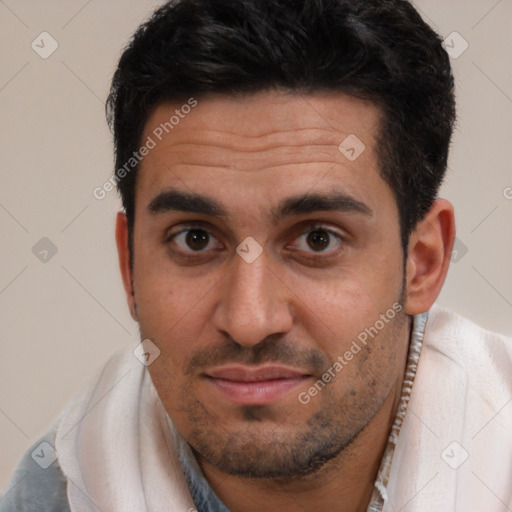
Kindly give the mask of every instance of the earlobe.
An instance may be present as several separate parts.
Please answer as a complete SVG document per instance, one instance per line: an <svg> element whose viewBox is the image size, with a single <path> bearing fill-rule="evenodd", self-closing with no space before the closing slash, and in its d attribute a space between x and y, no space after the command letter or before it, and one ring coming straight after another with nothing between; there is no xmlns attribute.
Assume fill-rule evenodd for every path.
<svg viewBox="0 0 512 512"><path fill-rule="evenodd" d="M410 315L420 314L430 309L440 292L448 271L455 235L455 225L453 208L450 202L443 199L437 199L423 219L419 222L410 236L406 269L406 313Z"/></svg>
<svg viewBox="0 0 512 512"><path fill-rule="evenodd" d="M134 320L138 322L138 316L136 311L136 307L133 280L133 271L130 262L130 253L128 231L128 222L125 213L121 212L118 212L116 220L116 240L120 270L127 299L131 315Z"/></svg>

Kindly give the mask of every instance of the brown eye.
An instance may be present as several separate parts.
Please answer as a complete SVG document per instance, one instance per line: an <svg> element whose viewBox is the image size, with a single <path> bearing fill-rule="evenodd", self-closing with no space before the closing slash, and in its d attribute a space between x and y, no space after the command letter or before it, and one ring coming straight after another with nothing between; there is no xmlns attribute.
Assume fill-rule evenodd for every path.
<svg viewBox="0 0 512 512"><path fill-rule="evenodd" d="M195 251L200 251L206 248L208 245L210 238L209 234L205 231L200 229L194 229L186 232L185 241L189 248Z"/></svg>
<svg viewBox="0 0 512 512"><path fill-rule="evenodd" d="M342 246L344 240L342 236L335 231L331 229L320 226L313 226L297 238L294 243L295 249L307 253L315 253L322 254L333 253Z"/></svg>
<svg viewBox="0 0 512 512"><path fill-rule="evenodd" d="M308 234L307 238L307 242L310 248L315 251L323 251L329 246L331 235L325 231L321 230L316 230L318 231L313 231Z"/></svg>
<svg viewBox="0 0 512 512"><path fill-rule="evenodd" d="M208 231L201 228L191 227L183 230L169 236L165 242L170 244L182 252L190 254L195 253L205 253L213 250L217 250L223 247L221 243Z"/></svg>

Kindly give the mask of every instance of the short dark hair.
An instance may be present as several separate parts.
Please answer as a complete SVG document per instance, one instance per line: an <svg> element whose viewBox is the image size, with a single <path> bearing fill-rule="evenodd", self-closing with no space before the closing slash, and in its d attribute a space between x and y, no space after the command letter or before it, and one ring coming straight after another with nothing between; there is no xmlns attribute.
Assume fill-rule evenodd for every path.
<svg viewBox="0 0 512 512"><path fill-rule="evenodd" d="M325 91L336 91L374 102L382 114L376 148L381 175L394 192L399 212L402 246L407 250L409 236L417 223L432 206L446 171L448 153L455 116L454 82L448 56L439 37L422 19L407 0L177 0L165 3L138 29L123 52L113 79L107 103L107 118L114 135L116 169L121 168L139 147L148 117L159 104L214 93L237 95L273 89L283 89L304 94ZM131 237L134 220L137 165L117 182L127 217Z"/></svg>

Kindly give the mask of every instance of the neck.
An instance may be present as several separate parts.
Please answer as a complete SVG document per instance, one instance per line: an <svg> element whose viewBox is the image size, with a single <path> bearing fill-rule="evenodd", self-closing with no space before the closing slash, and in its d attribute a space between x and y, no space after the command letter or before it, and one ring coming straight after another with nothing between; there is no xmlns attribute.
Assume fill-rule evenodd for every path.
<svg viewBox="0 0 512 512"><path fill-rule="evenodd" d="M218 496L231 512L256 512L280 510L291 512L304 512L304 510L350 512L365 512L371 498L380 463L398 407L403 379L398 379L378 412L366 426L339 455L327 463L314 473L306 476L292 479L258 479L233 476L222 472L201 458L199 462L204 475Z"/></svg>

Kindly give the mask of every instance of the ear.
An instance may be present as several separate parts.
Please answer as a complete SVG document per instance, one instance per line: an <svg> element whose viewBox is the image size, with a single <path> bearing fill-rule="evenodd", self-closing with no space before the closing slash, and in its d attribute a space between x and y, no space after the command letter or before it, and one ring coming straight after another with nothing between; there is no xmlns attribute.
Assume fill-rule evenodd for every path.
<svg viewBox="0 0 512 512"><path fill-rule="evenodd" d="M443 199L437 199L422 221L419 222L410 236L406 269L406 293L405 310L407 314L412 315L423 313L430 308L440 293L448 271L455 237L455 224L453 206L447 201Z"/></svg>
<svg viewBox="0 0 512 512"><path fill-rule="evenodd" d="M116 241L118 252L119 264L124 287L131 315L134 320L138 322L138 316L137 316L133 282L133 274L130 262L130 255L128 239L128 223L126 215L122 212L118 212L116 220Z"/></svg>

